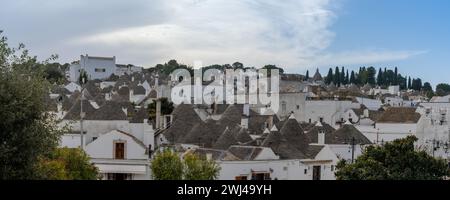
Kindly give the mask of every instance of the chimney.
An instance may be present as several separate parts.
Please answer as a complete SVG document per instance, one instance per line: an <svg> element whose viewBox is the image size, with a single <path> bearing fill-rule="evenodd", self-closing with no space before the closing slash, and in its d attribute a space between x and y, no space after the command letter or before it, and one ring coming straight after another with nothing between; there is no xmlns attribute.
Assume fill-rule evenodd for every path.
<svg viewBox="0 0 450 200"><path fill-rule="evenodd" d="M325 133L323 129L319 129L318 138L318 144L323 145L325 144Z"/></svg>
<svg viewBox="0 0 450 200"><path fill-rule="evenodd" d="M209 161L213 160L212 159L212 153L207 153L206 155L206 159Z"/></svg>
<svg viewBox="0 0 450 200"><path fill-rule="evenodd" d="M158 129L160 128L161 118L161 103L160 99L157 99L156 102L156 127L155 125L156 129Z"/></svg>
<svg viewBox="0 0 450 200"><path fill-rule="evenodd" d="M249 123L249 109L250 105L248 104L244 104L243 107L243 114L241 120L241 126L246 129L248 129Z"/></svg>
<svg viewBox="0 0 450 200"><path fill-rule="evenodd" d="M148 146L151 145L153 148L154 144L154 130L151 124L149 124L148 119L144 119L143 124L143 143ZM153 149L154 148L150 149L153 150Z"/></svg>
<svg viewBox="0 0 450 200"><path fill-rule="evenodd" d="M273 115L271 115L268 117L268 121L267 124L268 122L268 127L272 127L273 125Z"/></svg>

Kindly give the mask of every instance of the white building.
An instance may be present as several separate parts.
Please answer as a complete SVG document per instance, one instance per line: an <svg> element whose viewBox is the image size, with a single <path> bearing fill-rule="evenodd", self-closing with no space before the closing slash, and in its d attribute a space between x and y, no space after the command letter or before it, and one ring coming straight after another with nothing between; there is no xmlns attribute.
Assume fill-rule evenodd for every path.
<svg viewBox="0 0 450 200"><path fill-rule="evenodd" d="M417 128L417 124L420 118L420 114L416 112L416 108L398 107L391 107L384 111L373 126L369 125L361 125L356 127L370 140L375 143L381 144L382 143L404 138L410 135L415 135Z"/></svg>
<svg viewBox="0 0 450 200"><path fill-rule="evenodd" d="M449 145L450 143L450 127L448 122L450 121L450 103L422 103L417 110L421 115L421 117L417 125L417 130L416 135L419 139L417 144L420 148L424 149L431 155L436 157L440 157L446 159L450 159Z"/></svg>
<svg viewBox="0 0 450 200"><path fill-rule="evenodd" d="M195 149L193 152L205 155L210 158L215 159L217 163L221 168L218 179L221 180L335 180L335 172L338 159L332 151L326 146L316 146L317 149L312 158L302 159L281 159L273 152L271 148L264 147L244 146L231 146L227 151L223 151L212 149Z"/></svg>
<svg viewBox="0 0 450 200"><path fill-rule="evenodd" d="M117 103L112 101L108 101L100 107L96 108L87 101L83 101L83 110L86 116L83 121L84 143L85 149L91 160L106 180L129 180L150 179L149 157L154 148L154 131L152 125L148 123L146 109L141 109L134 113L130 120L127 116L128 110ZM68 125L73 132L63 135L59 146L64 147L75 148L80 147L81 138L79 133L81 132L79 117L80 113L80 100L70 110L63 119L60 125L64 126Z"/></svg>
<svg viewBox="0 0 450 200"><path fill-rule="evenodd" d="M380 109L382 105L382 102L380 100L372 99L357 97L356 98L357 102L363 105L370 110L375 110L375 111Z"/></svg>
<svg viewBox="0 0 450 200"><path fill-rule="evenodd" d="M107 133L103 134L98 138L87 145L85 149L90 158L92 163L98 168L104 180L149 180L151 173L150 169L149 152L148 146L140 140L131 134L118 130L114 130Z"/></svg>
<svg viewBox="0 0 450 200"><path fill-rule="evenodd" d="M110 57L96 57L85 55L87 56L81 55L79 61L73 64L69 68L68 77L71 82L77 82L79 78L81 70L82 69L87 72L88 79L92 80L95 79L105 79L109 78L112 74L120 76L126 73L131 74L135 72L142 72L142 67L138 67L131 65L116 65L116 56Z"/></svg>

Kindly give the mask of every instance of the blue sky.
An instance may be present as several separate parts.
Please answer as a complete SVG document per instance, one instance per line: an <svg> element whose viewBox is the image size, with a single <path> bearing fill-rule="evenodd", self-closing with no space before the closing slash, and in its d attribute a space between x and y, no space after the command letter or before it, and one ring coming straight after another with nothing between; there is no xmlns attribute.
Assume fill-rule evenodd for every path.
<svg viewBox="0 0 450 200"><path fill-rule="evenodd" d="M450 1L442 0L432 0L428 1L416 0L349 0L344 3L342 10L338 12L339 18L331 28L337 33L333 43L330 47L330 51L333 51L369 48L378 48L394 50L407 50L424 51L424 53L402 60L372 63L375 66L398 66L401 72L417 76L430 81L434 84L442 82L450 82L450 13L448 9L450 8Z"/></svg>
<svg viewBox="0 0 450 200"><path fill-rule="evenodd" d="M392 67L397 66L403 74L419 77L434 84L442 82L449 82L450 40L449 11L450 1L446 0L255 0L135 0L131 1L113 0L38 0L4 0L0 9L0 29L4 30L12 44L25 43L32 53L43 59L54 53L60 54L60 62L69 62L79 59L79 55L84 54L100 56L116 56L119 63L149 66L175 59L188 65L201 60L204 65L229 63L240 61L246 65L259 67L266 64L275 64L293 73L303 73L307 70L314 71L318 66L324 75L330 66L346 66L355 69L361 66Z"/></svg>

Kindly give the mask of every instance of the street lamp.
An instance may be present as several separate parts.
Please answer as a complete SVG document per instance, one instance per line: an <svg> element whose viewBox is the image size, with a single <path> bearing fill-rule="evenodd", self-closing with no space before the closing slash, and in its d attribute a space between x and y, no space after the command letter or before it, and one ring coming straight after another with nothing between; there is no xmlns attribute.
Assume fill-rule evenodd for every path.
<svg viewBox="0 0 450 200"><path fill-rule="evenodd" d="M84 149L84 135L83 124L83 120L85 116L85 113L83 112L83 108L84 94L86 78L84 75L85 75L84 66L86 64L87 54L86 56L83 60L83 64L81 65L80 76L81 93L80 104L80 146L83 151Z"/></svg>
<svg viewBox="0 0 450 200"><path fill-rule="evenodd" d="M352 137L352 138L349 143L348 141L344 144L350 144L351 146L350 148L352 156L351 157L351 162L354 163L354 159L355 149L356 141L355 137Z"/></svg>

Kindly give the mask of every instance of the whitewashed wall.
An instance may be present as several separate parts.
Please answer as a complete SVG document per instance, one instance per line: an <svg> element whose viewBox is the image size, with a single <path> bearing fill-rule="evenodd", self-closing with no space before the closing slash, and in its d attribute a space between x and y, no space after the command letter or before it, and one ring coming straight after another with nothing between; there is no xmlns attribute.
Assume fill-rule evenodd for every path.
<svg viewBox="0 0 450 200"><path fill-rule="evenodd" d="M247 176L250 181L251 175L252 171L271 173L272 180L276 179L279 180L313 180L313 164L309 165L305 164L299 160L271 160L269 161L219 161L218 164L220 165L221 169L219 177L219 180L234 180L236 176ZM321 164L321 174L322 172L321 180L335 180L334 173L330 170L332 169L331 164Z"/></svg>
<svg viewBox="0 0 450 200"><path fill-rule="evenodd" d="M91 158L114 159L114 141L125 141L125 159L147 159L149 155L145 155L146 149L137 143L134 139L129 136L124 134L117 131L112 131L103 135L97 139L86 146L86 152Z"/></svg>

